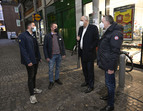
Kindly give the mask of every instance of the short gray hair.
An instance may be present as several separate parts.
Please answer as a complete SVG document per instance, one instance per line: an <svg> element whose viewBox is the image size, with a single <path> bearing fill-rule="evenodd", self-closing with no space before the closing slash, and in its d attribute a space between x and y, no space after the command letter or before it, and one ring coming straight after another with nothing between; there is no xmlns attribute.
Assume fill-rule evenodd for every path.
<svg viewBox="0 0 143 111"><path fill-rule="evenodd" d="M87 16L83 16L87 22L88 20L89 22L89 17Z"/></svg>
<svg viewBox="0 0 143 111"><path fill-rule="evenodd" d="M112 16L110 15L105 15L102 17L105 17L106 21L107 21L111 24L113 24L114 20Z"/></svg>

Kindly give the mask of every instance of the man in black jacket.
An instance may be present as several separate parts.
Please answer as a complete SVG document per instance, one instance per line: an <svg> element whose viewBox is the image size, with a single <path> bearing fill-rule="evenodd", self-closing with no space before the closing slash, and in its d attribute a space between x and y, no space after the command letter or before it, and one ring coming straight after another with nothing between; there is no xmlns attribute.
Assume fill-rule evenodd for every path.
<svg viewBox="0 0 143 111"><path fill-rule="evenodd" d="M36 88L36 78L37 72L39 61L41 61L41 57L38 44L36 37L34 34L36 31L36 27L34 22L32 21L27 21L26 24L26 28L27 30L18 36L19 42L20 51L21 57L21 63L25 65L28 73L28 86L30 94L30 102L32 103L36 103L37 101L37 100L34 94L36 93L40 93L43 91L41 90Z"/></svg>
<svg viewBox="0 0 143 111"><path fill-rule="evenodd" d="M55 78L55 82L61 85L62 85L62 83L59 78L59 74L60 70L59 71L61 60L61 55L64 60L65 56L65 50L63 38L59 35L57 25L56 23L52 23L51 26L51 32L45 36L44 41L44 46L43 46L45 58L49 64L49 79L50 83L48 88L50 89L52 88L54 84L53 77L53 71L55 63L56 63Z"/></svg>
<svg viewBox="0 0 143 111"><path fill-rule="evenodd" d="M115 22L114 21L112 16L111 15L107 15L102 18L102 23L99 25L106 30L99 42L98 51L97 61L100 68L104 70L105 70L105 81L108 91L108 102L107 106L106 106L99 111L110 111L114 110L114 103L115 85L115 72L117 68L117 63L119 58L121 45L122 45L123 37L122 30L123 32L123 27Z"/></svg>
<svg viewBox="0 0 143 111"><path fill-rule="evenodd" d="M94 87L94 61L96 57L96 48L98 44L99 34L98 35L98 30L97 26L93 25L91 25L90 26L89 21L87 16L82 16L81 18L79 32L78 31L77 41L79 41L79 45L78 47L79 51L79 55L81 58L82 65L82 69L84 74L85 80L85 82L81 84L81 87L88 86L88 87L85 91L85 93L88 93L92 91Z"/></svg>

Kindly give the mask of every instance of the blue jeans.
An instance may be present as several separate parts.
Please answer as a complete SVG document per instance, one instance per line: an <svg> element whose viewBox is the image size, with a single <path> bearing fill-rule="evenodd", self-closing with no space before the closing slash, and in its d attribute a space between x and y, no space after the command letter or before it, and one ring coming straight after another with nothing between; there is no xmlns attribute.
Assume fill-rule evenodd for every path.
<svg viewBox="0 0 143 111"><path fill-rule="evenodd" d="M108 91L108 105L110 106L114 106L114 102L115 88L115 83L116 85L115 80L115 73L113 74L108 74L107 70L106 72L105 70L105 81Z"/></svg>
<svg viewBox="0 0 143 111"><path fill-rule="evenodd" d="M52 58L50 59L49 64L49 81L52 82L53 82L53 75L54 65L55 67L55 80L58 80L59 78L60 67L61 61L61 55L59 54L54 54ZM55 65L56 63L56 67Z"/></svg>

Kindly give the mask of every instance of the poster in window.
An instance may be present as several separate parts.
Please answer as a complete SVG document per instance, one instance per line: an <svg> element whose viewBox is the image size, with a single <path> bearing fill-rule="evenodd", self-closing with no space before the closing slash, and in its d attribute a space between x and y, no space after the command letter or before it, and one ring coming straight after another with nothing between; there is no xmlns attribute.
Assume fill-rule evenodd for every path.
<svg viewBox="0 0 143 111"><path fill-rule="evenodd" d="M15 13L18 13L19 12L18 7L14 7L15 11Z"/></svg>
<svg viewBox="0 0 143 111"><path fill-rule="evenodd" d="M21 26L20 22L21 21L17 19L16 21L17 27L20 27Z"/></svg>
<svg viewBox="0 0 143 111"><path fill-rule="evenodd" d="M133 40L133 32L134 22L133 24L134 20L134 11L135 5L129 5L125 6L116 8L114 8L114 19L117 23L121 24L124 28L124 32L123 30L124 36L124 40Z"/></svg>

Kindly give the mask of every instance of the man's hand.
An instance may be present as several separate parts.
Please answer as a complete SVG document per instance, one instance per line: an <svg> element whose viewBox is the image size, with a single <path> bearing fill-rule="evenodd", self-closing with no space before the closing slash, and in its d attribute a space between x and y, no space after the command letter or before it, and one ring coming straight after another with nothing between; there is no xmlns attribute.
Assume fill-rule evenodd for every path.
<svg viewBox="0 0 143 111"><path fill-rule="evenodd" d="M62 56L62 59L65 59L66 56L64 56L66 55Z"/></svg>
<svg viewBox="0 0 143 111"><path fill-rule="evenodd" d="M42 62L42 59L40 59L40 62Z"/></svg>
<svg viewBox="0 0 143 111"><path fill-rule="evenodd" d="M34 65L31 63L28 64L29 68L30 67Z"/></svg>
<svg viewBox="0 0 143 111"><path fill-rule="evenodd" d="M80 39L79 35L78 37L77 35L77 41L81 40Z"/></svg>
<svg viewBox="0 0 143 111"><path fill-rule="evenodd" d="M50 60L49 58L46 59L48 63Z"/></svg>
<svg viewBox="0 0 143 111"><path fill-rule="evenodd" d="M108 74L113 74L114 72L114 70L108 70Z"/></svg>

